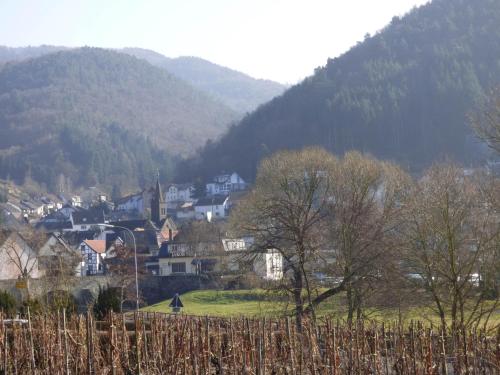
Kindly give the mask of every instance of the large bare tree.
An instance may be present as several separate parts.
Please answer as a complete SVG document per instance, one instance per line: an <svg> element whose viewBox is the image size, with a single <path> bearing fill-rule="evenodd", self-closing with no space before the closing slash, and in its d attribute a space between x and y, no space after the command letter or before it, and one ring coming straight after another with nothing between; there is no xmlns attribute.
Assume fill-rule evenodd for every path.
<svg viewBox="0 0 500 375"><path fill-rule="evenodd" d="M240 233L254 236L256 251L277 250L285 260L285 283L294 301L297 322L300 326L302 314L313 314L316 307L328 299L343 292L347 292L349 318L351 322L355 311L360 318L363 298L374 286L376 281L386 279L391 265L396 268L394 243L393 239L403 201L408 190L410 177L393 164L379 161L355 152L348 153L340 161L322 149L306 149L298 152L281 152L264 161L259 170L254 190L232 217L233 227L237 227ZM331 276L336 282L320 289L315 276L319 273Z"/></svg>
<svg viewBox="0 0 500 375"><path fill-rule="evenodd" d="M334 258L334 262L328 262L326 272L334 276L339 283L336 288L332 288L319 295L313 302L313 306L342 290L346 290L348 319L350 323L355 313L358 319L362 317L363 302L366 296L383 285L396 278L393 271L397 268L397 254L394 238L395 229L400 223L401 203L404 199L410 185L410 177L399 168L391 163L379 161L356 152L350 152L345 155L336 168L326 207L328 211L327 219L328 223L327 229L330 253Z"/></svg>
<svg viewBox="0 0 500 375"><path fill-rule="evenodd" d="M405 222L401 232L407 272L417 277L423 284L425 292L431 299L444 328L450 320L452 329L476 324L491 311L485 301L484 278L498 273L499 224L499 216L490 201L493 189L497 189L495 181L464 174L463 170L451 164L442 164L431 167L415 185L405 203Z"/></svg>
<svg viewBox="0 0 500 375"><path fill-rule="evenodd" d="M255 188L239 206L232 216L232 228L240 235L249 235L254 238L253 255L270 250L277 251L284 258L284 278L281 286L292 295L297 325L300 329L305 306L312 303L311 270L318 258L319 253L325 246L325 226L326 204L330 194L332 169L338 161L331 154L319 148L309 148L301 151L282 151L269 158L263 160L257 174Z"/></svg>

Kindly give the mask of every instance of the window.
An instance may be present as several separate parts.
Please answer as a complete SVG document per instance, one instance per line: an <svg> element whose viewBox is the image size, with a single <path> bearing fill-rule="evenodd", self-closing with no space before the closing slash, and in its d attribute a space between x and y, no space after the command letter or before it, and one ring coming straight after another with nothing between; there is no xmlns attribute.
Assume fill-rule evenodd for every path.
<svg viewBox="0 0 500 375"><path fill-rule="evenodd" d="M87 226L85 225L81 225L81 230L86 230L87 228Z"/></svg>
<svg viewBox="0 0 500 375"><path fill-rule="evenodd" d="M171 264L172 268L172 273L185 273L186 271L186 265L183 261L182 263L173 263Z"/></svg>
<svg viewBox="0 0 500 375"><path fill-rule="evenodd" d="M202 262L201 265L200 270L202 273L213 272L215 269L215 263L211 262Z"/></svg>
<svg viewBox="0 0 500 375"><path fill-rule="evenodd" d="M161 215L165 215L165 208L161 208Z"/></svg>

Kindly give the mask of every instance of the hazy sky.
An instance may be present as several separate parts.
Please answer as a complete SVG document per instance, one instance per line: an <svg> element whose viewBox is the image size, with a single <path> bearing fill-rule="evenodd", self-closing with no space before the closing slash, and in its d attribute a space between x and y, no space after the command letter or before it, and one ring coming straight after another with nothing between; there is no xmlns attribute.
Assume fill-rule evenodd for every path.
<svg viewBox="0 0 500 375"><path fill-rule="evenodd" d="M182 0L0 0L0 45L21 46L46 44L70 46L128 47L139 47L151 49L171 57L184 55L197 56L246 73L258 78L265 78L290 83L294 83L312 73L315 67L326 64L326 58L337 56L362 39L366 32L373 33L385 26L394 15L402 15L416 5L427 4L427 0Z"/></svg>

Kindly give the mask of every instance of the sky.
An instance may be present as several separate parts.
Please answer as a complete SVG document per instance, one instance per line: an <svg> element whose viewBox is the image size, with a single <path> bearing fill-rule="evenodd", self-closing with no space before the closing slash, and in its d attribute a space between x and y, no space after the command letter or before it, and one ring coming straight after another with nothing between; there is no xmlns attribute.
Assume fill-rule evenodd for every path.
<svg viewBox="0 0 500 375"><path fill-rule="evenodd" d="M14 47L44 44L77 47L83 45L108 48L137 47L150 49L170 57L185 56L196 56L246 73L256 78L269 79L288 84L295 83L313 73L316 67L324 65L328 57L335 58L363 39L366 33L373 34L388 24L393 16L401 16L416 6L424 4L429 0L178 0L0 0L0 45Z"/></svg>

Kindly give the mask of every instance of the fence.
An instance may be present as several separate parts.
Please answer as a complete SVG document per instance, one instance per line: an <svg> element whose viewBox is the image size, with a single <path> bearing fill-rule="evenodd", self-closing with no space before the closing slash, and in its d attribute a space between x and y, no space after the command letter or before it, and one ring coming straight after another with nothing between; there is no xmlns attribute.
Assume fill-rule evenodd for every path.
<svg viewBox="0 0 500 375"><path fill-rule="evenodd" d="M63 312L53 315L38 315L24 321L11 321L0 316L0 370L7 374L263 374L488 374L500 374L500 330L488 335L482 331L463 331L450 334L415 322L404 328L400 325L377 325L360 322L352 327L327 319L315 324L306 320L300 333L291 319L229 319L146 313L132 315L110 314L106 321L95 321L91 314L66 316Z"/></svg>

